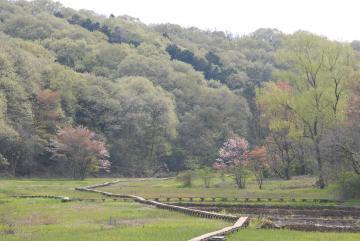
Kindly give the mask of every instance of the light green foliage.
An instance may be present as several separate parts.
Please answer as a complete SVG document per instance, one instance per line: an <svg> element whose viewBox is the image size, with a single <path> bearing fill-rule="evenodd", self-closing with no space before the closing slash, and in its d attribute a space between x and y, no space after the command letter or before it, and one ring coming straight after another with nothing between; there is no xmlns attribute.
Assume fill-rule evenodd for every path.
<svg viewBox="0 0 360 241"><path fill-rule="evenodd" d="M287 66L288 70L279 72L278 79L287 81L292 87L291 93L293 97L287 99L286 107L294 114L294 120L299 126L304 127L304 137L308 137L312 141L318 168L318 184L322 189L324 185L323 160L320 148L320 143L327 132L335 127L336 121L341 120L346 101L346 87L351 75L353 62L352 59L353 54L349 45L332 42L324 38L305 32L297 32L293 36L289 36L285 41L284 46L278 54L278 62Z"/></svg>
<svg viewBox="0 0 360 241"><path fill-rule="evenodd" d="M102 43L97 44L94 50L86 55L82 63L87 71L94 73L95 75L108 77L112 79L118 78L120 74L118 68L119 64L129 55L133 55L135 51L129 44L113 45L104 42L100 42Z"/></svg>
<svg viewBox="0 0 360 241"><path fill-rule="evenodd" d="M341 119L342 109L344 109L346 89L348 83L352 72L353 54L349 45L329 41L329 40L304 32L298 32L292 36L288 37L283 48L278 54L279 62L288 65L289 71L279 73L278 78L285 80L293 87L295 96L294 100L289 103L296 113L297 116L307 125L305 122L314 122L314 119L320 118L321 126L318 132L320 137L328 129L332 127L337 119Z"/></svg>
<svg viewBox="0 0 360 241"><path fill-rule="evenodd" d="M109 17L100 16L90 11L76 11L49 1L19 2L10 2L3 0L0 4L2 10L0 14L0 30L9 36L2 36L4 60L7 84L13 88L12 92L6 91L8 105L14 105L9 110L21 109L21 113L26 114L28 124L39 139L40 149L31 157L42 162L49 162L45 149L53 132L45 127L67 124L78 124L87 126L108 139L112 161L118 162L113 169L127 175L145 175L143 170L136 172L137 167L147 164L139 169L156 169L159 164L167 168L166 162L175 162L170 160L171 150L175 147L184 153L183 158L195 159L202 163L214 161L219 144L231 133L246 135L249 112L246 100L234 94L217 80L206 81L203 72L195 71L193 66L176 60L171 60L166 48L172 41L154 28L142 24L139 20L127 16ZM204 59L209 55L211 44L217 43L212 38L219 40L221 50L230 46L223 34L210 34L184 29L188 38L196 35L192 47L189 38L183 41L184 45ZM58 91L60 95L56 113L63 113L61 121L50 118L45 119L33 98L44 90ZM143 87L150 88L146 95L138 94L131 96L133 89L122 85L128 82L123 79L133 79L141 76L148 80ZM156 118L149 116L154 106L160 107L165 114L152 123ZM198 51L203 38L207 38L206 49ZM222 59L216 60L218 51L214 51L215 62L221 65ZM234 77L236 89L243 87L237 84L238 80ZM203 143L197 151L195 143ZM145 83L135 81L132 85L140 85ZM12 113L7 113L8 119L12 120ZM177 36L173 42L178 44ZM132 105L137 106L136 110L132 109ZM20 101L14 101L15 95ZM16 118L25 119L24 115ZM198 121L205 122L198 126Z"/></svg>
<svg viewBox="0 0 360 241"><path fill-rule="evenodd" d="M198 175L202 180L205 188L209 188L210 187L215 176L215 173L213 169L209 167L204 167L198 170L197 169Z"/></svg>
<svg viewBox="0 0 360 241"><path fill-rule="evenodd" d="M50 25L46 21L42 21L39 19L34 17L28 16L20 16L10 19L6 22L6 27L4 31L5 33L10 35L14 37L27 39L30 40L43 39L47 38L51 36L53 30ZM41 20L45 20L44 18Z"/></svg>
<svg viewBox="0 0 360 241"><path fill-rule="evenodd" d="M289 106L293 99L292 91L292 87L285 82L280 81L276 82L270 82L265 84L261 89L257 89L256 100L258 108L260 112L260 125L268 129L268 135L266 138L267 155L270 160L270 167L276 175L286 180L291 178L293 164L295 157L297 140L302 137L302 130L295 118L294 115Z"/></svg>
<svg viewBox="0 0 360 241"><path fill-rule="evenodd" d="M0 92L0 134L1 136L5 136L4 139L7 136L16 136L17 133L14 131L8 123L6 116L7 108L6 98L3 93Z"/></svg>
<svg viewBox="0 0 360 241"><path fill-rule="evenodd" d="M0 153L0 168L6 167L10 164L5 156L4 157L7 144L11 142L11 140L15 139L18 135L14 129L8 124L6 116L6 108L7 108L5 96L0 92L0 143L2 147L2 151Z"/></svg>
<svg viewBox="0 0 360 241"><path fill-rule="evenodd" d="M126 156L126 149L140 147L137 151L141 153L142 159L133 159L132 162L138 162L132 164L136 166L137 172L145 172L151 170L151 165L157 165L155 162L162 156L168 156L171 152L171 146L170 141L176 137L176 128L178 121L174 101L171 95L158 86L154 86L153 82L141 77L128 77L123 79L118 80L114 94L119 101L123 110L127 111L122 115L123 127L120 131L123 133L122 135L118 132L113 133L123 139L124 148L118 149L119 154Z"/></svg>
<svg viewBox="0 0 360 241"><path fill-rule="evenodd" d="M192 170L186 170L177 175L176 180L176 181L181 183L182 185L182 187L191 187L196 176L196 172Z"/></svg>
<svg viewBox="0 0 360 241"><path fill-rule="evenodd" d="M139 55L131 55L126 58L119 64L118 69L120 76L118 77L129 76L143 76L148 78L155 83L160 85L169 90L169 85L172 84L168 82L171 81L169 74L171 70L169 64L161 59L147 57Z"/></svg>
<svg viewBox="0 0 360 241"><path fill-rule="evenodd" d="M45 46L56 53L58 62L69 67L73 68L77 71L84 71L86 66L83 66L83 60L88 52L91 50L87 45L86 41L82 40L74 40L67 38L63 38L63 39L47 41L45 44Z"/></svg>

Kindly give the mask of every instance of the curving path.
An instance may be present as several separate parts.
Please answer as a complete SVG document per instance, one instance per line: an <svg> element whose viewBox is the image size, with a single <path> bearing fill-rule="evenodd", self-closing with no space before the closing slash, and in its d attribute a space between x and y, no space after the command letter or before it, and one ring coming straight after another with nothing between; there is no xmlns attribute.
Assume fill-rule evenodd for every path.
<svg viewBox="0 0 360 241"><path fill-rule="evenodd" d="M78 187L74 190L82 191L98 193L109 197L126 198L132 199L137 202L154 206L158 208L181 212L189 215L202 217L204 218L221 219L233 222L235 223L232 226L226 227L220 230L204 234L200 236L191 239L188 241L201 241L210 240L216 236L222 236L236 231L249 225L250 217L240 217L226 214L222 214L200 210L168 204L156 201L148 200L142 197L133 195L114 194L114 193L97 190L94 188L109 186L121 182L121 179L113 182L107 182L99 184L83 187Z"/></svg>

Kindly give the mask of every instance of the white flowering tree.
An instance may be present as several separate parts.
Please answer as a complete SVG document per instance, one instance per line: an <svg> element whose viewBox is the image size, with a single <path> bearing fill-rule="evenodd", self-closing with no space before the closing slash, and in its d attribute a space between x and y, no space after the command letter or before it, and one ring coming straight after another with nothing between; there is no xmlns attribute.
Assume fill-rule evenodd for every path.
<svg viewBox="0 0 360 241"><path fill-rule="evenodd" d="M249 164L248 153L249 155L249 145L247 141L243 137L235 136L225 141L219 151L219 157L213 165L214 168L219 170L226 171L234 175L234 177L237 187L242 189L245 188L247 171L247 168Z"/></svg>

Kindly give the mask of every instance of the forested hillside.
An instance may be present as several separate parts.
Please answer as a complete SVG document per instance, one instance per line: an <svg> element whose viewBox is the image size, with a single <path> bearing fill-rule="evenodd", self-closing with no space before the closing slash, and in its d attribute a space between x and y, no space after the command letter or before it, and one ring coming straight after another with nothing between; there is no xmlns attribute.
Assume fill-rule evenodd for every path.
<svg viewBox="0 0 360 241"><path fill-rule="evenodd" d="M59 129L68 126L83 126L96 133L98 139L107 144L112 175L137 176L151 176L161 172L172 172L212 165L218 157L218 151L227 139L238 135L248 140L251 147L265 146L271 159L266 175L275 175L287 179L296 174L318 174L321 187L330 169L335 166L360 173L360 166L357 154L360 150L355 143L360 138L354 130L358 130L359 106L358 42L344 43L330 41L323 37L300 31L291 35L286 35L275 29L260 29L247 36L236 37L228 33L206 31L169 24L145 25L135 18L127 16L104 16L88 11L75 11L52 1L40 0L30 2L0 0L0 154L2 171L15 176L30 175L46 175L69 176L68 170L60 159L55 158L50 149L51 141ZM329 152L339 150L335 154Z"/></svg>

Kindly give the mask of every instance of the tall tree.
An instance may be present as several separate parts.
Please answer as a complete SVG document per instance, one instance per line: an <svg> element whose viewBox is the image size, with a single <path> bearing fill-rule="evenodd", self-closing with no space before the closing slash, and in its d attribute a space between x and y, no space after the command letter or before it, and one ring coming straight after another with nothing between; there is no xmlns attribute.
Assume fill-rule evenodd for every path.
<svg viewBox="0 0 360 241"><path fill-rule="evenodd" d="M100 168L108 170L110 166L110 162L105 160L109 155L104 143L104 142L95 139L95 133L84 127L66 127L59 129L55 137L51 141L51 147L50 149L53 154L53 158L57 159L57 160L66 162L66 166L71 173L74 179L84 179L88 173L92 172Z"/></svg>
<svg viewBox="0 0 360 241"><path fill-rule="evenodd" d="M279 64L286 66L287 70L279 72L278 78L285 80L293 87L292 97L288 104L288 108L293 112L297 122L304 127L304 131L303 136L311 140L314 151L317 164L317 172L318 176L317 185L321 188L325 187L324 173L323 170L324 162L321 151L320 144L325 134L334 127L337 121L342 118L342 111L346 103L345 94L346 92L345 87L350 75L352 71L352 51L349 45L332 42L323 37L321 37L305 32L298 32L284 40L284 47L279 51L278 58Z"/></svg>
<svg viewBox="0 0 360 241"><path fill-rule="evenodd" d="M270 163L271 168L276 175L286 180L289 180L291 176L291 169L295 156L294 147L295 143L294 139L295 135L299 135L296 124L294 121L294 112L288 107L292 92L292 88L288 83L281 81L271 82L265 84L262 88L257 90L257 108L262 114L260 118L261 125L268 129L268 135L266 138L266 144L271 162Z"/></svg>
<svg viewBox="0 0 360 241"><path fill-rule="evenodd" d="M119 163L114 162L114 165L129 165L133 170L126 174L143 175L147 175L149 171L164 165L166 157L170 155L172 150L172 141L176 138L177 132L176 128L178 121L173 98L169 93L159 86L155 86L152 82L145 78L141 77L128 77L119 80L115 86L111 94L118 103L114 105L113 114L108 116L108 119L104 121L106 126L105 132L113 143L112 154L118 159Z"/></svg>
<svg viewBox="0 0 360 241"><path fill-rule="evenodd" d="M268 167L268 158L267 154L266 147L262 146L255 147L252 151L250 151L248 155L251 163L252 170L254 173L259 189L262 189L264 177L264 173Z"/></svg>
<svg viewBox="0 0 360 241"><path fill-rule="evenodd" d="M338 159L342 160L342 166L346 168L346 170L351 169L358 175L360 175L360 149L359 145L360 137L360 89L359 83L360 79L360 75L358 72L353 75L354 80L351 84L351 94L349 100L348 105L345 112L347 117L344 121L339 122L338 127L331 135L332 142L330 146L337 155L333 155L339 158Z"/></svg>
<svg viewBox="0 0 360 241"><path fill-rule="evenodd" d="M230 138L224 142L223 146L219 150L219 157L213 165L214 169L225 169L229 171L233 175L237 186L241 189L245 188L246 184L247 167L249 164L248 153L249 155L249 144L245 139L238 136L233 136L235 137Z"/></svg>

